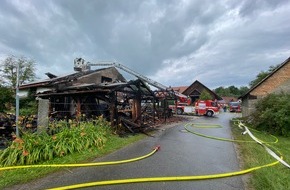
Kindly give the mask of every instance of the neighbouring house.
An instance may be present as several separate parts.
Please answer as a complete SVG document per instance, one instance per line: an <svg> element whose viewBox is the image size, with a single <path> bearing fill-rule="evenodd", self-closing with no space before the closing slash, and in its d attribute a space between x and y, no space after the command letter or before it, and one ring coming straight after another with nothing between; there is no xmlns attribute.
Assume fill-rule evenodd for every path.
<svg viewBox="0 0 290 190"><path fill-rule="evenodd" d="M178 90L179 89L181 93L191 98L191 102L195 102L199 98L201 94L204 90L208 92L211 96L213 101L214 100L222 100L222 98L203 84L197 80L194 82L189 86L185 88L184 86L180 87L173 87L174 90Z"/></svg>
<svg viewBox="0 0 290 190"><path fill-rule="evenodd" d="M260 82L251 88L250 90L240 97L239 97L242 101L242 113L243 117L249 116L255 109L255 105L259 99L261 99L269 94L276 93L289 93L290 95L290 57L287 59L278 67Z"/></svg>
<svg viewBox="0 0 290 190"><path fill-rule="evenodd" d="M182 93L189 87L187 86L180 86L176 87L172 87L172 91L173 90L177 92Z"/></svg>
<svg viewBox="0 0 290 190"><path fill-rule="evenodd" d="M238 100L238 98L234 97L222 97L223 101L224 99L223 103L225 104L229 104L231 102L237 102Z"/></svg>
<svg viewBox="0 0 290 190"><path fill-rule="evenodd" d="M218 100L218 104L221 105L219 106L224 108L224 106L230 106L228 105L232 102L235 102L240 101L235 97L227 97L223 96L222 99L223 100Z"/></svg>

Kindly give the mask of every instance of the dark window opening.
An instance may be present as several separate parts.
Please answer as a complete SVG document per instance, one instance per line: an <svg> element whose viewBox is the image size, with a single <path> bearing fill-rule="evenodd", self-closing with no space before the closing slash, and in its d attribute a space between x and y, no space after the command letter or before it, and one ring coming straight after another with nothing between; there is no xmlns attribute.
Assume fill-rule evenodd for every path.
<svg viewBox="0 0 290 190"><path fill-rule="evenodd" d="M112 82L112 78L102 76L101 79L101 83L108 83Z"/></svg>
<svg viewBox="0 0 290 190"><path fill-rule="evenodd" d="M257 99L257 96L251 95L249 95L249 99Z"/></svg>
<svg viewBox="0 0 290 190"><path fill-rule="evenodd" d="M190 95L191 101L192 103L196 102L199 98L200 95Z"/></svg>

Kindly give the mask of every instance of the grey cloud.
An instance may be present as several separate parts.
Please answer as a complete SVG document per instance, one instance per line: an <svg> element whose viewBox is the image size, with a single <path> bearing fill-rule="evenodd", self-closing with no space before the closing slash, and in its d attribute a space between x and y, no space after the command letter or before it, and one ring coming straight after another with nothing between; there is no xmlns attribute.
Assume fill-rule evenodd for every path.
<svg viewBox="0 0 290 190"><path fill-rule="evenodd" d="M169 85L188 85L197 79L209 86L230 85L234 84L245 85L261 70L286 59L285 53L269 59L266 55L289 50L290 35L288 33L290 26L287 21L289 14L285 11L277 11L284 7L289 12L290 4L286 1L252 1L248 0L238 1L172 1L162 1L158 0L140 1L135 0L119 1L112 0L100 1L91 0L85 1L71 1L67 0L55 1L38 1L34 0L26 2L18 1L24 4L27 11L21 10L9 1L0 1L0 54L22 54L34 58L38 63L39 74L49 71L58 75L72 71L73 58L82 57L91 62L99 60L116 60L145 75L150 76L162 83ZM268 17L263 13L274 14Z"/></svg>
<svg viewBox="0 0 290 190"><path fill-rule="evenodd" d="M286 3L289 3L289 1L285 0L250 0L246 0L241 2L241 5L239 13L242 16L252 16L263 11L268 10L273 10L280 6L281 6Z"/></svg>
<svg viewBox="0 0 290 190"><path fill-rule="evenodd" d="M149 4L145 1L141 3L134 1L129 1L128 6L124 7L123 3L112 1L108 1L105 3L97 1L90 1L88 5L80 5L75 2L68 5L63 5L71 17L75 19L82 31L89 34L94 42L105 50L109 54L132 67L136 69L136 61L141 65L146 65L145 74L152 74L161 65L162 61L168 57L175 57L182 56L199 48L206 40L206 32L202 31L200 35L196 37L195 41L186 43L181 47L173 49L184 37L185 29L195 23L200 24L204 21L209 22L211 19L218 18L214 11L221 12L220 9L211 7L206 9L207 4L204 5L205 13L203 13L203 7L198 6L199 2L194 3L185 8L181 9L182 4L178 1L173 4L167 3L157 3L160 1L150 1L154 3ZM152 9L156 11L161 11L165 10L164 16L155 22L145 19L152 17ZM97 15L91 19L88 15ZM83 31L87 28L91 29L87 31ZM95 24L91 25L92 19Z"/></svg>

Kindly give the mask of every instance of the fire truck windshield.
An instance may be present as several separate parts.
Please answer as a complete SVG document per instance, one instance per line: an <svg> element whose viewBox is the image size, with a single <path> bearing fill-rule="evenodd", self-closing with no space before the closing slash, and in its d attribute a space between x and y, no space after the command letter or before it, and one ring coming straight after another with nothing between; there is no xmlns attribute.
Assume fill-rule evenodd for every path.
<svg viewBox="0 0 290 190"><path fill-rule="evenodd" d="M214 107L218 107L218 106L217 102L211 102L211 105Z"/></svg>

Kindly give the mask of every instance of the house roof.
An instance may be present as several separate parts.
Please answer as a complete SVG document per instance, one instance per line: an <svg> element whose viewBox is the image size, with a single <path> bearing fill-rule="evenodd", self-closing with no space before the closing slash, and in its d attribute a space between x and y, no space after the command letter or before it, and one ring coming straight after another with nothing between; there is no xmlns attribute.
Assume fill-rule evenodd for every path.
<svg viewBox="0 0 290 190"><path fill-rule="evenodd" d="M241 96L237 98L242 99L249 94L255 89L259 86L265 81L269 78L274 74L288 63L290 63L290 57L288 58L283 62L281 63L279 67L278 67L267 76L262 80L251 88L244 94Z"/></svg>
<svg viewBox="0 0 290 190"><path fill-rule="evenodd" d="M47 91L37 95L40 97L58 96L67 95L89 94L94 94L98 93L102 95L107 94L113 91L125 92L129 94L134 95L138 92L140 92L142 96L154 96L153 92L150 89L146 84L146 83L139 79L135 80L132 80L128 82L119 82L107 84L102 83L100 84L82 84L80 85L67 87L64 91L57 91L59 92L51 91Z"/></svg>
<svg viewBox="0 0 290 190"><path fill-rule="evenodd" d="M207 90L213 97L214 95L214 98L218 100L222 100L223 99L214 92L207 87L197 80L194 82L185 90L183 92L184 95L189 95L195 90L197 89L193 87L196 86L198 86L202 88L203 89Z"/></svg>
<svg viewBox="0 0 290 190"><path fill-rule="evenodd" d="M173 90L179 92L179 93L183 93L189 86L178 86L176 87L172 87Z"/></svg>
<svg viewBox="0 0 290 190"><path fill-rule="evenodd" d="M79 72L62 76L57 76L53 75L56 77L49 77L48 79L44 79L39 81L35 81L30 83L20 85L19 88L20 89L24 89L34 87L46 86L54 83L58 81L69 80L73 80L81 76L87 75L95 71L87 71L85 72Z"/></svg>
<svg viewBox="0 0 290 190"><path fill-rule="evenodd" d="M222 97L222 99L226 102L224 103L235 102L238 100L236 97Z"/></svg>

